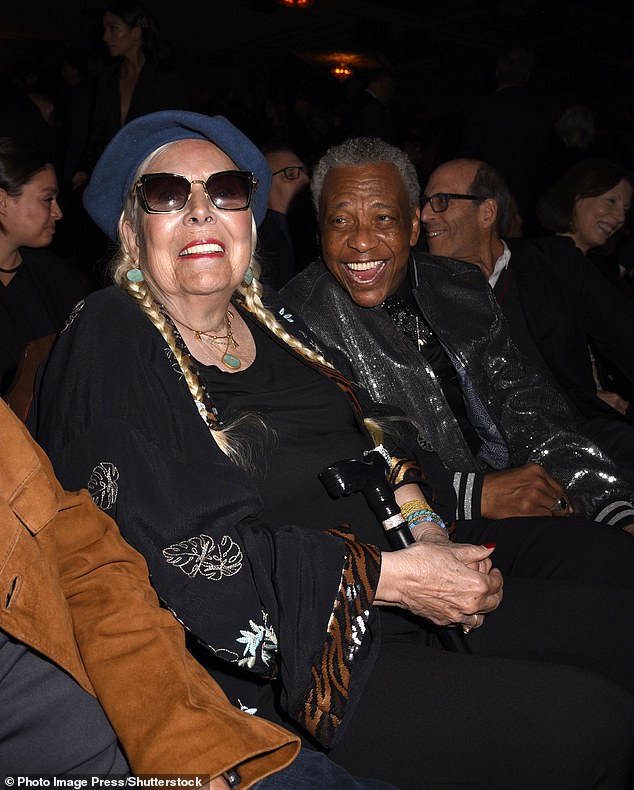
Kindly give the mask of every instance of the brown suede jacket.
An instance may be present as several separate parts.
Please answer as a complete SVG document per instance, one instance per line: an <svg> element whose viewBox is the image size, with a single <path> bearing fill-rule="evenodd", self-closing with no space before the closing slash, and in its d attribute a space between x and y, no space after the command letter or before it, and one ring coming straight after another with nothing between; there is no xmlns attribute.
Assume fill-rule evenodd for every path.
<svg viewBox="0 0 634 790"><path fill-rule="evenodd" d="M4 401L0 400L0 629L35 650L69 673L85 690L98 697L119 738L134 773L199 773L214 776L237 766L245 787L290 763L299 749L298 740L277 726L232 707L221 690L185 649L183 630L171 614L161 608L149 581L145 560L122 539L114 522L95 506L87 492L64 493L47 458Z"/></svg>

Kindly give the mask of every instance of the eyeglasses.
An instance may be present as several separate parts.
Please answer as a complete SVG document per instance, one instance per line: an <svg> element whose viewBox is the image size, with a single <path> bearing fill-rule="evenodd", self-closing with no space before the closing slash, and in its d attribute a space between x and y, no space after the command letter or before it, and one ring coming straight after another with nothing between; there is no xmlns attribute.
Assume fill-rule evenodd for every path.
<svg viewBox="0 0 634 790"><path fill-rule="evenodd" d="M303 166L289 166L272 173L272 176L282 173L284 173L284 177L289 180L295 180L299 178L300 173L305 171L307 169Z"/></svg>
<svg viewBox="0 0 634 790"><path fill-rule="evenodd" d="M258 185L258 181L250 171L236 171L215 172L206 180L190 180L182 175L166 173L153 173L141 175L133 187L132 194L138 193L143 210L147 213L172 213L183 210L191 196L193 184L201 184L207 197L215 208L227 211L238 211L248 209L254 193Z"/></svg>
<svg viewBox="0 0 634 790"><path fill-rule="evenodd" d="M484 200L479 196L467 194L441 193L437 193L429 196L423 195L421 202L421 210L428 203L430 204L431 208L434 213L441 213L447 210L450 200L475 200L473 201Z"/></svg>

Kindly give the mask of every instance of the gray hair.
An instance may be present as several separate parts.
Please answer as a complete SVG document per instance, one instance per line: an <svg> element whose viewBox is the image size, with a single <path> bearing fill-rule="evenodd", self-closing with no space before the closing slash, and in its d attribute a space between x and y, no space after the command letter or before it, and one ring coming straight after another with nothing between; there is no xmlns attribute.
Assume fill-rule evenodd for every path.
<svg viewBox="0 0 634 790"><path fill-rule="evenodd" d="M420 203L420 186L415 167L405 152L398 148L378 138L366 137L358 137L349 139L338 145L331 147L316 164L311 181L311 191L314 208L319 212L319 204L325 177L332 168L358 166L384 162L393 164L399 172L408 195L410 209L413 213Z"/></svg>
<svg viewBox="0 0 634 790"><path fill-rule="evenodd" d="M495 228L499 236L505 235L511 215L512 196L502 174L487 162L481 162L469 190L471 194L476 195L480 200L493 199L497 205L497 214Z"/></svg>

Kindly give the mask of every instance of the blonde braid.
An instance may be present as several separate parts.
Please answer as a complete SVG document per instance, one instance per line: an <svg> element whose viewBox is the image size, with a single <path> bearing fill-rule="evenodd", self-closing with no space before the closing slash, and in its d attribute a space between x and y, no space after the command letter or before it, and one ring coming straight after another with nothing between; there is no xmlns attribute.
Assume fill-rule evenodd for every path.
<svg viewBox="0 0 634 790"><path fill-rule="evenodd" d="M273 312L264 307L261 298L263 288L257 277L259 270L254 271L254 277L250 286L241 286L238 290L244 297L246 305L255 315L273 334L310 361L319 363L330 368L334 367L323 355L307 346L288 332L278 320Z"/></svg>

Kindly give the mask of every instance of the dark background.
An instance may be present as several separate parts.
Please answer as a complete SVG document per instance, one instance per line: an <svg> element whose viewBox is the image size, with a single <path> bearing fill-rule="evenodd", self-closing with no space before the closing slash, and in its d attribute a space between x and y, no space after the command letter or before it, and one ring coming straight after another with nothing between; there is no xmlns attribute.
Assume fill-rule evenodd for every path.
<svg viewBox="0 0 634 790"><path fill-rule="evenodd" d="M169 45L173 62L186 74L195 103L212 99L219 93L252 85L255 91L309 92L325 101L336 101L338 94L351 87L337 84L323 64L312 60L314 54L342 50L363 54L393 69L399 78L398 107L419 110L423 103L428 120L460 112L475 94L492 90L496 55L514 45L531 46L537 58L532 83L553 104L581 99L591 104L600 117L606 115L631 129L634 122L632 91L634 72L633 37L634 4L601 0L542 0L413 2L409 0L316 0L310 9L285 9L272 0L154 0L147 3ZM53 74L65 46L92 48L100 53L102 4L94 0L5 0L0 16L0 38L4 71L35 61L44 62Z"/></svg>

